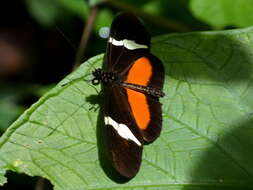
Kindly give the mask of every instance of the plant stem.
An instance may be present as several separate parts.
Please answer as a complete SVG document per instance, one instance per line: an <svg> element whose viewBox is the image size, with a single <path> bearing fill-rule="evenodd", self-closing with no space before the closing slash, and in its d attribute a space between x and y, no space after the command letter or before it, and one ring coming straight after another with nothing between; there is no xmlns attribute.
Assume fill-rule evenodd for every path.
<svg viewBox="0 0 253 190"><path fill-rule="evenodd" d="M97 14L99 9L98 6L95 6L91 8L91 11L89 15L86 23L84 27L81 39L77 52L75 59L75 67L80 64L85 60L85 53L89 38L90 38L91 33Z"/></svg>

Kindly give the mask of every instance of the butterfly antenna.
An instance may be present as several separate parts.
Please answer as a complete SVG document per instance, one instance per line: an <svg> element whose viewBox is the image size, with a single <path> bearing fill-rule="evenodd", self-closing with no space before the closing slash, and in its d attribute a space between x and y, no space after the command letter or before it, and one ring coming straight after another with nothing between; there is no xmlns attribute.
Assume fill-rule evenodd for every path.
<svg viewBox="0 0 253 190"><path fill-rule="evenodd" d="M62 36L67 42L69 45L70 47L71 45L71 48L75 50L76 51L77 51L77 47L75 46L73 42L70 41L70 40L58 26L56 26L56 29Z"/></svg>
<svg viewBox="0 0 253 190"><path fill-rule="evenodd" d="M97 70L96 69L88 59L86 62L86 64L88 64L93 70Z"/></svg>
<svg viewBox="0 0 253 190"><path fill-rule="evenodd" d="M87 74L81 77L76 78L71 80L71 79L68 81L62 84L61 83L61 87L64 87L76 81L81 79L82 77L83 79L83 81L87 82L87 84L93 88L98 94L99 92L95 87L94 85L88 84L94 79L84 79L88 76L93 74L88 73L90 74Z"/></svg>

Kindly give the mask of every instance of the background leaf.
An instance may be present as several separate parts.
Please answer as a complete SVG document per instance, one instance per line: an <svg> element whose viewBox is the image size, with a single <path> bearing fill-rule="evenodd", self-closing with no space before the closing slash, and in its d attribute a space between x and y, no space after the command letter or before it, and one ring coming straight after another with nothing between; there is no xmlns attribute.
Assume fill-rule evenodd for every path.
<svg viewBox="0 0 253 190"><path fill-rule="evenodd" d="M50 180L54 185L56 189L139 189L162 189L166 190L187 189L197 190L202 189L252 189L253 167L252 141L253 106L252 95L253 91L252 48L253 28L217 32L208 32L168 35L159 37L154 40L152 50L163 62L166 68L165 97L161 99L163 106L163 130L160 138L152 144L145 146L141 170L136 177L126 183L120 184L108 178L102 169L98 157L96 131L98 116L98 111L89 108L96 106L92 101L97 93L95 89L83 79L88 78L93 68L90 64L99 67L102 61L102 55L93 58L85 63L44 96L17 120L0 139L0 182L3 183L4 179L2 175L5 170L12 170L34 176L42 176Z"/></svg>
<svg viewBox="0 0 253 190"><path fill-rule="evenodd" d="M211 25L216 27L233 26L243 27L247 26L251 26L253 23L253 17L252 13L253 7L253 1L251 0L212 0L213 1L207 0L191 0L190 2L190 6L194 15L201 20L206 22Z"/></svg>

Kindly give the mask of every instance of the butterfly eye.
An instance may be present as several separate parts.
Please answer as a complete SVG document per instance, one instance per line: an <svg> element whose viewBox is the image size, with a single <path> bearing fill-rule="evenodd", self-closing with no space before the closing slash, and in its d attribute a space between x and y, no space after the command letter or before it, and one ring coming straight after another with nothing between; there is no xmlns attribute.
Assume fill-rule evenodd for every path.
<svg viewBox="0 0 253 190"><path fill-rule="evenodd" d="M96 78L93 78L95 79L91 79L93 80L91 81L93 85L98 85L100 82L100 80Z"/></svg>

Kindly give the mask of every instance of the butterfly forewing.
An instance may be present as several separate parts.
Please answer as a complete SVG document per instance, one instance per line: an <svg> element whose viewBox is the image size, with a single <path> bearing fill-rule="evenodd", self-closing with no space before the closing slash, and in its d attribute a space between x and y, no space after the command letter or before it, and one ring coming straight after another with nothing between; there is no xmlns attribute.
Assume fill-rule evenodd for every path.
<svg viewBox="0 0 253 190"><path fill-rule="evenodd" d="M150 45L150 36L148 32L141 22L133 15L129 13L123 13L118 16L114 19L112 24L111 26L109 38L107 45L106 56L106 62L108 70L113 70L115 64L118 64L120 58L123 54L127 52L129 55L129 51L133 52L137 50L138 51L146 52L149 51ZM142 45L146 48L129 49L122 45L120 44L125 43L127 43L128 41L130 45L132 41L136 44ZM116 68L115 71L117 71Z"/></svg>

